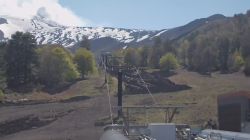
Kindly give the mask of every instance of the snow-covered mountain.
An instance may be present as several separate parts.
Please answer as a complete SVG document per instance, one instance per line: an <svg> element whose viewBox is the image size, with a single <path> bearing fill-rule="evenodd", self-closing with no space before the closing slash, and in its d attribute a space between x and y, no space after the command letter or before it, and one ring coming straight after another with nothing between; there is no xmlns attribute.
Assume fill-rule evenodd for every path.
<svg viewBox="0 0 250 140"><path fill-rule="evenodd" d="M60 24L50 20L38 12L38 14L31 19L23 19L7 16L0 16L0 41L6 40L10 38L12 34L17 31L28 32L32 33L36 38L38 44L60 44L66 47L74 49L74 47L85 35L91 42L92 50L97 53L103 51L110 51L115 50L121 48L126 48L126 46L131 46L152 45L155 37L159 36L163 41L167 39L174 40L182 37L194 31L200 27L214 21L223 19L227 18L222 15L214 15L207 18L198 19L191 22L183 26L182 26L167 30L166 29L155 31L151 30L153 31L134 29L113 28L109 27L82 27L64 26Z"/></svg>
<svg viewBox="0 0 250 140"><path fill-rule="evenodd" d="M137 43L141 42L147 39L151 39L155 36L159 35L163 31L150 31L134 29L111 28L107 27L75 27L63 26L44 17L38 14L31 19L22 19L13 17L5 16L0 16L0 40L9 39L11 35L17 31L28 32L32 33L36 38L38 44L60 44L66 47L70 47L72 46L82 39L83 36L87 36L92 42L99 39L109 38L113 39L119 43L126 45L126 44Z"/></svg>

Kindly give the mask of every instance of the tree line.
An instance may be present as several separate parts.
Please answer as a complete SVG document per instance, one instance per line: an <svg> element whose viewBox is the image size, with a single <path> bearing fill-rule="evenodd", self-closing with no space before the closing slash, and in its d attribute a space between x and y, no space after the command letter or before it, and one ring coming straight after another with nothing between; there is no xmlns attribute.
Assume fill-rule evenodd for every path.
<svg viewBox="0 0 250 140"><path fill-rule="evenodd" d="M46 45L38 46L36 43L35 37L29 33L17 32L11 36L11 39L6 42L2 42L0 45L0 90L7 88L13 90L21 90L26 88L35 87L38 85L42 85L46 88L54 88L83 78L87 75L92 73L96 71L96 67L95 60L94 56L90 50L90 44L82 43L79 46L79 47L74 54L69 51L60 45ZM86 43L86 40L81 41Z"/></svg>
<svg viewBox="0 0 250 140"><path fill-rule="evenodd" d="M154 69L160 69L163 71L169 72L170 70L175 69L179 67L179 63L176 56L176 49L175 47L170 40L166 40L164 43L158 36L154 41L154 45L152 46L146 46L135 48L137 47L130 47L126 49L117 51L113 53L116 56L123 56L124 58L124 63L127 65L135 66L140 67L148 67Z"/></svg>
<svg viewBox="0 0 250 140"><path fill-rule="evenodd" d="M250 43L249 39L250 35L250 10L245 14L238 14L231 18L223 19L225 20L219 21L211 22L185 37L179 40L176 44L179 46L178 51L179 51L178 56L180 58L180 62L188 68L188 69L200 72L201 73L209 73L215 71L219 71L222 73L226 73L235 72L243 69L245 74L248 76L250 75L250 65L249 67L250 59Z"/></svg>
<svg viewBox="0 0 250 140"><path fill-rule="evenodd" d="M152 46L132 47L114 53L113 55L124 56L124 60L126 64L131 65L154 68L169 72L171 69L175 69L181 66L187 69L198 72L204 74L209 74L215 71L219 71L222 73L228 73L235 72L243 70L246 75L250 77L250 10L245 14L238 14L231 18L227 18L223 20L216 21L209 23L182 37L175 40L163 40L158 37L155 38Z"/></svg>

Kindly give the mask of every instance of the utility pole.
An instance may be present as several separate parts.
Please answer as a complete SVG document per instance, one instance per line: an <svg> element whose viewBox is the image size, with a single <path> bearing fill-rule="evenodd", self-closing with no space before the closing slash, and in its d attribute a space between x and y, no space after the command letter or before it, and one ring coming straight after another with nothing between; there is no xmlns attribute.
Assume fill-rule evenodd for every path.
<svg viewBox="0 0 250 140"><path fill-rule="evenodd" d="M106 69L105 70L105 82L103 83L107 83L107 71L109 67L109 62L108 61L110 60L108 60L111 55L109 52L104 52L106 53L103 52L101 56L102 68Z"/></svg>
<svg viewBox="0 0 250 140"><path fill-rule="evenodd" d="M105 74L105 83L107 83L107 75L108 61L108 55L105 55L104 62L106 67Z"/></svg>
<svg viewBox="0 0 250 140"><path fill-rule="evenodd" d="M114 71L118 70L117 76L118 82L118 89L117 96L118 110L117 115L118 113L118 118L122 118L123 117L122 108L122 86L123 74L122 69L123 71L123 66L119 64L117 65L116 65L113 63L115 59L117 60L123 58L121 57L114 57L109 53L111 52L103 52L101 58L102 56L102 62L104 66L105 70L105 82L106 84L108 80L107 77L107 70L110 69L112 73L113 71L113 68L117 70L114 70Z"/></svg>

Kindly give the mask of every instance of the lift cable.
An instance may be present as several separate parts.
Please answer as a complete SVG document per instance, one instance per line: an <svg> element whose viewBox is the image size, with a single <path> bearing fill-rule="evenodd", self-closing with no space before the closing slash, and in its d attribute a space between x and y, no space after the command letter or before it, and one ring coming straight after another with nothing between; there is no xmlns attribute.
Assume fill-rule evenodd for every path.
<svg viewBox="0 0 250 140"><path fill-rule="evenodd" d="M157 102L151 91L150 91L148 86L144 79L142 77L138 68L136 67L134 67L135 70L137 75L138 75L140 79L143 83L143 85L147 90L148 93L151 97L155 105L161 105L158 103ZM163 112L162 113L165 111L162 109L159 109ZM165 117L163 114L164 117L165 120ZM148 117L147 120L148 122Z"/></svg>
<svg viewBox="0 0 250 140"><path fill-rule="evenodd" d="M113 115L112 106L110 92L109 83L108 78L106 79L107 81L105 84L106 86L108 99L109 103L110 117L112 124L113 125L114 124L113 119ZM107 69L106 65L103 60L102 58L102 63L104 67L106 73L107 73Z"/></svg>
<svg viewBox="0 0 250 140"><path fill-rule="evenodd" d="M151 97L155 105L159 105L158 104L156 100L149 89L149 88L147 84L142 77L138 68L134 67L136 71L136 73L139 77L142 82L143 82L144 86L146 89L148 93Z"/></svg>

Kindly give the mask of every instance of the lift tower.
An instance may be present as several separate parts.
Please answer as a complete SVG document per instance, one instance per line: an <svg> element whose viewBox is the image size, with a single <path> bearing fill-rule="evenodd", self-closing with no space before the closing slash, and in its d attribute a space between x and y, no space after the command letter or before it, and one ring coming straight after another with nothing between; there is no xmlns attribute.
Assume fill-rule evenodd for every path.
<svg viewBox="0 0 250 140"><path fill-rule="evenodd" d="M101 56L102 67L105 69L105 83L107 83L107 78L106 73L109 72L114 74L117 75L118 83L117 102L118 110L117 115L118 113L118 118L122 118L123 117L122 108L122 88L123 74L123 70L125 67L122 62L123 61L123 57L116 57L112 56L110 52L103 52Z"/></svg>

